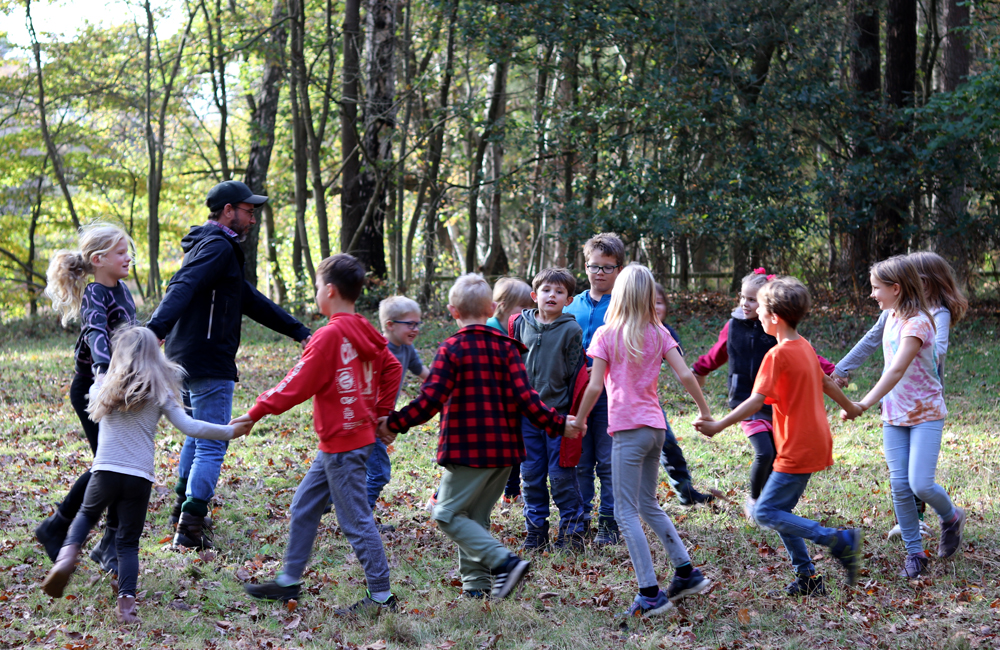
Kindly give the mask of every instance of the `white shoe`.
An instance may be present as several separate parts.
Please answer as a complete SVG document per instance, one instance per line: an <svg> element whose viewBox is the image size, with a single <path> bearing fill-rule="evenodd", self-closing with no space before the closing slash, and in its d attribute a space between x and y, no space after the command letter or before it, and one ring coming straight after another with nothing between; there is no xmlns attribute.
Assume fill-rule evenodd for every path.
<svg viewBox="0 0 1000 650"><path fill-rule="evenodd" d="M899 524L897 523L887 534L887 540L891 540L897 538L901 538L902 534ZM931 537L932 534L927 524L923 520L920 523L920 531L922 537Z"/></svg>
<svg viewBox="0 0 1000 650"><path fill-rule="evenodd" d="M755 519L754 514L755 509L757 500L752 498L748 496L744 503L744 513L747 520L752 523L755 523Z"/></svg>

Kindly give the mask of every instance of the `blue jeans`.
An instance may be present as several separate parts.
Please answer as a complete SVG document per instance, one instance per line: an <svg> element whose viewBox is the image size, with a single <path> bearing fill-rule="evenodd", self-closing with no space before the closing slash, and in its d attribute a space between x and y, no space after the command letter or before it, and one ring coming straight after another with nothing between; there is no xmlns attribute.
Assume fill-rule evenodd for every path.
<svg viewBox="0 0 1000 650"><path fill-rule="evenodd" d="M923 549L918 512L914 499L914 495L931 506L942 519L949 520L954 516L954 507L947 493L934 481L944 420L936 420L908 427L884 425L883 432L885 457L889 470L894 509L908 554L920 553Z"/></svg>
<svg viewBox="0 0 1000 650"><path fill-rule="evenodd" d="M186 499L182 511L199 516L206 516L208 504L214 493L228 445L228 441L211 440L187 437L181 451L178 472L182 481L186 480ZM190 379L185 382L186 403L190 405L192 419L227 425L231 419L232 404L235 382L222 379Z"/></svg>
<svg viewBox="0 0 1000 650"><path fill-rule="evenodd" d="M391 465L386 444L377 438L375 444L366 464L366 475L367 497L370 508L374 510L376 502L380 495L383 488L391 479Z"/></svg>
<svg viewBox="0 0 1000 650"><path fill-rule="evenodd" d="M582 500L576 468L559 467L561 437L550 438L525 418L522 424L522 432L527 458L520 466L523 483L524 514L528 531L544 528L550 514L549 503L549 491L546 480L551 486L551 495L560 513L559 535L583 534L584 528Z"/></svg>
<svg viewBox="0 0 1000 650"><path fill-rule="evenodd" d="M814 575L815 569L803 539L808 539L817 544L830 547L837 542L837 529L822 527L816 522L791 513L803 493L811 474L792 474L773 471L758 498L754 514L757 523L763 527L772 529L778 533L798 574L810 576Z"/></svg>
<svg viewBox="0 0 1000 650"><path fill-rule="evenodd" d="M577 469L583 506L583 517L586 527L592 519L593 503L595 495L595 472L601 483L599 517L614 519L614 499L611 460L613 439L608 434L608 405L606 392L602 392L589 415L587 423L588 429L582 440L582 453Z"/></svg>

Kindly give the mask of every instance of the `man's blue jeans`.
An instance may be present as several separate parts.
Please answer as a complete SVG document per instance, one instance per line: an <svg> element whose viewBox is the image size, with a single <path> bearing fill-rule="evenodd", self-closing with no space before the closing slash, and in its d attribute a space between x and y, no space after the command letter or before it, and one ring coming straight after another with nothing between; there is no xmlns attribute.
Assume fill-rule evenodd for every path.
<svg viewBox="0 0 1000 650"><path fill-rule="evenodd" d="M391 479L391 465L386 444L377 438L366 464L366 475L367 497L370 508L374 508L383 488Z"/></svg>
<svg viewBox="0 0 1000 650"><path fill-rule="evenodd" d="M186 499L182 511L203 517L208 511L208 504L214 494L224 458L228 448L228 441L210 440L187 437L182 448L178 471L180 479L186 482ZM232 405L235 384L232 380L214 379L190 379L185 382L185 403L190 406L192 419L227 425L231 419Z"/></svg>
<svg viewBox="0 0 1000 650"><path fill-rule="evenodd" d="M613 442L612 437L608 435L608 405L606 392L602 392L601 396L595 404L588 418L588 429L582 440L582 453L577 469L583 505L583 516L587 526L592 518L593 502L595 495L595 472L601 483L599 517L614 519L614 497L611 462Z"/></svg>
<svg viewBox="0 0 1000 650"><path fill-rule="evenodd" d="M792 474L773 471L758 498L754 514L757 523L763 527L772 529L778 533L798 574L809 576L814 575L815 569L803 539L807 539L824 546L832 546L837 542L836 529L823 527L816 522L791 513L799 500L812 474Z"/></svg>
<svg viewBox="0 0 1000 650"><path fill-rule="evenodd" d="M561 437L550 438L525 418L522 423L522 432L527 458L521 465L522 487L526 525L529 531L542 529L550 516L548 483L551 487L551 497L560 511L559 535L583 534L584 530L582 501L576 467L565 468L559 466Z"/></svg>

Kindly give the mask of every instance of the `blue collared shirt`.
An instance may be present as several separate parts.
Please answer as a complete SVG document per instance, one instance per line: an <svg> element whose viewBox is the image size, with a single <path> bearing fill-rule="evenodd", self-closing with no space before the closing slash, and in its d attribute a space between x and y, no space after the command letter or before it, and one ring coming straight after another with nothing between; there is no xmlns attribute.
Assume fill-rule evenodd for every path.
<svg viewBox="0 0 1000 650"><path fill-rule="evenodd" d="M605 316L610 304L610 293L602 296L597 303L591 298L589 289L575 296L573 302L564 308L564 312L574 316L583 331L583 346L585 350L589 348L593 336L597 329L605 324ZM587 364L591 365L593 361L590 357L586 357Z"/></svg>

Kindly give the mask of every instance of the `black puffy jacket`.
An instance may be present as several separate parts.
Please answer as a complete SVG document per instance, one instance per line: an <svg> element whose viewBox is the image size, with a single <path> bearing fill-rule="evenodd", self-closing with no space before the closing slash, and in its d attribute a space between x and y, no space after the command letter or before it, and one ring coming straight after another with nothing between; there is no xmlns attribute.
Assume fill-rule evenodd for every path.
<svg viewBox="0 0 1000 650"><path fill-rule="evenodd" d="M205 378L238 380L235 358L240 344L242 316L247 316L269 328L299 341L308 337L311 331L259 292L243 278L244 255L237 241L215 224L194 226L182 240L182 247L185 254L181 268L171 279L163 299L146 325L161 339L166 339L165 350L167 357L184 367L188 378L197 379Z"/></svg>

